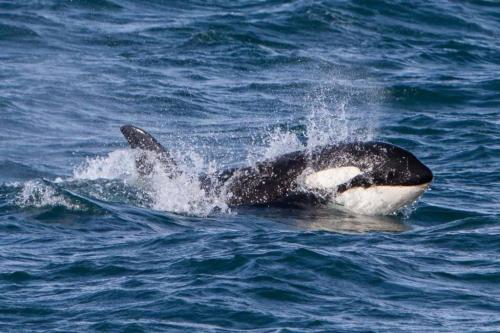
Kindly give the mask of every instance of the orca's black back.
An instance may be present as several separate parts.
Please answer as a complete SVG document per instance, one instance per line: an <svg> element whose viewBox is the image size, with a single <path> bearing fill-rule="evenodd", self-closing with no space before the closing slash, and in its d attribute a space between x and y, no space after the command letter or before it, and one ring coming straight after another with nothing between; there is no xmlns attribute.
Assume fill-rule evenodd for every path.
<svg viewBox="0 0 500 333"><path fill-rule="evenodd" d="M229 205L244 205L265 204L280 201L291 194L296 187L296 181L298 177L304 170L307 165L307 156L302 152L296 152L284 155L276 159L260 162L253 166L230 170L221 174L220 180L227 183L225 188L229 196Z"/></svg>

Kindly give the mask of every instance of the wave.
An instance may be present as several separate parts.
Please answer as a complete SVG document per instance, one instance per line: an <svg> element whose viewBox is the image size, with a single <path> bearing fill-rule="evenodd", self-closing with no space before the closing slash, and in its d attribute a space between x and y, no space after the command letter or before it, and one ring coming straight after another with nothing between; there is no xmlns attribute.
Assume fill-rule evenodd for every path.
<svg viewBox="0 0 500 333"><path fill-rule="evenodd" d="M34 30L24 27L17 26L0 23L0 39L20 39L29 38L30 40L39 38L40 37Z"/></svg>
<svg viewBox="0 0 500 333"><path fill-rule="evenodd" d="M105 10L110 11L108 10L114 11L119 10L124 8L116 1L106 0L72 0L70 3L58 2L49 7L54 10L70 9L75 7L84 9L86 8L94 10Z"/></svg>
<svg viewBox="0 0 500 333"><path fill-rule="evenodd" d="M23 183L21 190L17 196L15 202L17 205L23 208L30 207L38 208L45 207L55 207L60 206L72 210L82 210L84 207L75 202L71 201L68 197L64 195L54 187L49 185L42 181L31 180Z"/></svg>
<svg viewBox="0 0 500 333"><path fill-rule="evenodd" d="M84 164L75 169L72 179L77 180L115 179L136 187L136 193L143 197L142 204L153 209L199 216L206 216L215 211L229 211L225 200L215 193L206 192L202 187L199 178L200 174L205 172L209 174L214 168L211 162L206 162L193 151L182 154L177 152L177 162L182 173L172 177L159 162L154 165L155 170L150 177L142 178L138 176L135 165L136 151L130 150L118 150L110 153L106 156L88 159ZM108 193L96 193L94 189L91 193L105 199Z"/></svg>
<svg viewBox="0 0 500 333"><path fill-rule="evenodd" d="M2 160L0 163L0 181L7 183L16 181L20 181L33 179L45 177L53 177L53 174L46 172L38 170L34 167L17 162L10 160Z"/></svg>

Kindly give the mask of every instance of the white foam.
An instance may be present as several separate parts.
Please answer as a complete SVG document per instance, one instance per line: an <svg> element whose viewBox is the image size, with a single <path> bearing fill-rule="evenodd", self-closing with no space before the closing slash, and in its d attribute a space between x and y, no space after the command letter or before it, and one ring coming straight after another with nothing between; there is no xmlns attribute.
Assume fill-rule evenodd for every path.
<svg viewBox="0 0 500 333"><path fill-rule="evenodd" d="M77 180L115 179L121 179L131 181L133 182L137 180L138 176L135 164L135 156L134 152L130 150L122 149L110 152L107 156L101 157L88 158L84 163L76 168L73 173L73 178Z"/></svg>
<svg viewBox="0 0 500 333"><path fill-rule="evenodd" d="M224 199L218 193L205 191L201 185L199 178L202 173L213 174L216 167L211 163L207 162L198 154L192 151L186 151L175 156L180 173L172 174L168 173L162 162L158 160L154 153L148 154L148 160L153 166L153 172L148 177L140 177L137 172L135 164L136 151L130 149L113 151L106 156L88 159L80 166L75 169L73 178L77 180L118 179L139 188L140 192L144 193L144 197L151 199L146 203L148 207L159 210L190 215L206 216L215 211L229 211Z"/></svg>
<svg viewBox="0 0 500 333"><path fill-rule="evenodd" d="M161 162L156 163L154 171L147 181L147 186L153 199L152 208L159 210L199 216L206 216L216 211L228 212L229 210L224 197L213 190L205 190L200 181L200 176L202 173L210 177L211 174L214 178L216 167L214 162L207 162L198 154L192 151L188 151L187 154L181 155L177 154L176 159L178 168L181 172L173 175L166 172Z"/></svg>
<svg viewBox="0 0 500 333"><path fill-rule="evenodd" d="M57 192L54 188L40 181L31 180L24 183L20 192L15 199L15 203L21 207L33 207L38 208L60 206L74 210L80 210L83 208L78 205L73 203L62 195Z"/></svg>
<svg viewBox="0 0 500 333"><path fill-rule="evenodd" d="M289 131L278 129L276 129L268 134L268 138L266 141L267 146L263 150L262 157L265 159L271 159L284 154L295 151L299 150L303 150L305 147L299 139L296 134Z"/></svg>

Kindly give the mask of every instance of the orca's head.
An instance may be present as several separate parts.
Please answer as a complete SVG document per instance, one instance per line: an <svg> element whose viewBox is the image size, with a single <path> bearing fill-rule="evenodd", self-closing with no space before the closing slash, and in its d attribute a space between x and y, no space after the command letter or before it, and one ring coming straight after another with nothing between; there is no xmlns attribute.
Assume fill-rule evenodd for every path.
<svg viewBox="0 0 500 333"><path fill-rule="evenodd" d="M372 174L373 185L390 186L416 186L428 184L432 181L433 177L431 170L420 161L410 152L397 146L385 143L377 142L368 142L362 149L366 150L367 154L371 155L373 160L370 173Z"/></svg>
<svg viewBox="0 0 500 333"><path fill-rule="evenodd" d="M306 176L305 180L306 186L310 188L331 189L335 192L333 199L336 204L358 213L372 215L392 213L402 207L416 200L427 189L433 178L431 170L416 158L413 154L402 148L390 144L379 142L360 142L327 147L323 149L316 157L314 172Z"/></svg>

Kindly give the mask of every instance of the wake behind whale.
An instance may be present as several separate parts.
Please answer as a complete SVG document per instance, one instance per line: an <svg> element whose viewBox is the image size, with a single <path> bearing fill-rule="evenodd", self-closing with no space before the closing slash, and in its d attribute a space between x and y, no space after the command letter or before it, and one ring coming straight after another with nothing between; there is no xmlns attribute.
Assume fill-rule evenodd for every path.
<svg viewBox="0 0 500 333"><path fill-rule="evenodd" d="M319 146L312 150L306 150L289 153L242 168L233 168L215 172L215 175L199 175L199 187L206 193L211 193L224 200L228 206L266 205L318 205L331 206L366 215L383 215L392 213L416 200L426 190L433 178L432 172L411 153L399 147L387 143L377 142L357 142ZM120 129L132 148L137 150L135 164L139 175L144 178L152 177L159 172L167 174L169 178L181 177L183 173L172 156L155 138L145 131L132 125L125 125Z"/></svg>

